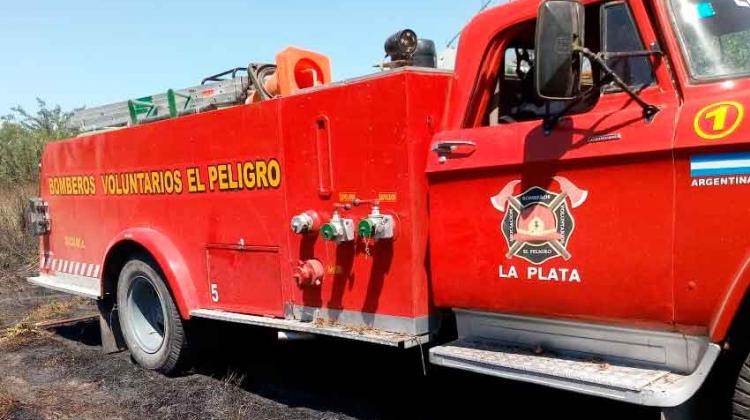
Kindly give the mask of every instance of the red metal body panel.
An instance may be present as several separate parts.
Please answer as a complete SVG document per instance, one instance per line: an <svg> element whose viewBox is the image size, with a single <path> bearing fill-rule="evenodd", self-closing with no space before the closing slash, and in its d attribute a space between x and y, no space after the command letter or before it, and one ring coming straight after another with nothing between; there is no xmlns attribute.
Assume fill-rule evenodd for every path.
<svg viewBox="0 0 750 420"><path fill-rule="evenodd" d="M441 73L401 71L274 100L55 143L45 149L42 165L42 195L49 203L54 226L44 248L53 259L101 265L107 252L121 240L139 242L152 252L164 269L184 317L195 308L210 308L262 315L282 316L286 307L298 305L413 318L429 315L426 258L428 221L424 170L425 150L442 113L449 76ZM397 218L397 240L372 243L367 256L365 242L336 245L316 236L297 236L288 231L291 216L312 209L326 222L336 201L351 201L355 197L382 200L381 210ZM298 288L291 275L299 259L320 259L329 271L320 288ZM357 221L369 213L369 206L360 206L342 214ZM133 178L142 172L152 181L147 192L143 179ZM245 176L247 162L254 163L252 177ZM63 271L55 263L47 271ZM321 183L331 184L321 192Z"/></svg>
<svg viewBox="0 0 750 420"><path fill-rule="evenodd" d="M750 250L745 232L750 228L743 200L747 184L697 188L690 168L692 157L748 150L748 123L736 110L750 106L750 81L746 79L700 83L689 78L664 2L628 1L646 46L658 42L667 54L652 61L657 83L639 92L644 100L661 108L653 121L643 121L641 109L624 93L604 94L591 111L564 118L550 136L544 133L539 120L485 128L477 125L512 27L535 18L538 1L518 0L476 16L463 32L453 75L434 72L399 71L313 90L284 98L51 144L45 149L42 165L42 195L50 204L52 231L41 249L67 264L44 265L46 271L68 271L68 265L97 278L107 251L121 241L136 241L148 249L163 267L184 317L194 308L212 308L272 316L288 315L289 307L323 308L410 318L427 316L433 306L572 318L706 334L721 342L750 284ZM337 202L351 202L353 198L381 200L383 213L396 216L396 240L368 244L361 240L338 246L315 235L299 236L288 231L291 216L311 210L325 223ZM180 193L134 194L109 193L107 176L141 171L168 171L181 174ZM737 126L732 133L714 139L698 133L709 129L699 117L710 105L731 101ZM320 287L299 287L291 276L298 260L320 259L327 273ZM471 141L474 145L442 162L429 148L431 141ZM555 231L545 230L546 244L532 241L537 224L551 221L554 215ZM253 188L237 187L242 171L253 162ZM341 213L357 222L370 211L367 205ZM279 184L269 183L273 161L279 166Z"/></svg>
<svg viewBox="0 0 750 420"><path fill-rule="evenodd" d="M209 306L208 279L206 275L206 244L238 244L242 238L249 245L286 246L284 231L262 227L284 221L284 197L282 189L261 189L239 193L232 191L209 191L206 165L250 160L279 158L281 153L278 137L278 113L273 103L262 106L238 107L222 111L172 120L50 144L45 149L42 162L42 194L49 203L56 225L49 238L50 248L55 259L101 264L113 238L119 237L140 242L139 238L123 233L134 228L149 229L168 239L184 262L190 275L190 285L185 287L181 278L172 286L187 304L181 308L184 316L188 309ZM124 192L121 175L141 171L180 171L181 194L156 193L147 193L139 187L138 193ZM96 188L95 195L50 195L50 178L81 175L94 177ZM118 183L110 195L105 188L105 176L114 173ZM202 181L198 186L187 174L200 167ZM78 248L72 247L66 238L80 238L84 245ZM246 195L251 195L254 206L250 207ZM190 192L199 189L208 190L204 192ZM155 244L157 255L161 248Z"/></svg>
<svg viewBox="0 0 750 420"><path fill-rule="evenodd" d="M400 316L428 315L428 304L426 262L428 221L424 169L425 153L437 121L442 114L448 76L435 77L408 73L404 76L367 80L323 90L310 95L300 95L288 98L282 102L286 165L296 170L288 172L287 185L288 206L291 215L314 209L323 220L328 220L335 201L346 202L355 196L364 199L382 199L382 212L397 215L397 240L371 243L371 255L367 257L364 242L357 240L355 244L339 245L313 237L290 234L291 260L317 258L324 262L328 274L321 288L298 288L289 280L288 290L293 291L294 301L306 306L353 310L368 313L383 313ZM321 191L321 169L332 173L332 195ZM356 221L368 215L369 207L363 206L342 213ZM325 150L318 143L330 140L330 156L324 156ZM327 128L321 130L317 124L323 121Z"/></svg>

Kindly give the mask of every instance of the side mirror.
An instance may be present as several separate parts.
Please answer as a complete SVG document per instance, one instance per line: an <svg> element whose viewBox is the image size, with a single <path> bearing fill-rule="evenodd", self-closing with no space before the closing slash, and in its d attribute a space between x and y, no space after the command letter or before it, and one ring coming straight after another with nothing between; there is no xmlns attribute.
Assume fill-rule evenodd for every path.
<svg viewBox="0 0 750 420"><path fill-rule="evenodd" d="M540 5L536 27L536 34L535 83L538 96L544 99L555 100L567 100L575 98L580 92L581 61L574 48L584 45L584 28L585 14L583 5L577 1L569 0L547 0Z"/></svg>

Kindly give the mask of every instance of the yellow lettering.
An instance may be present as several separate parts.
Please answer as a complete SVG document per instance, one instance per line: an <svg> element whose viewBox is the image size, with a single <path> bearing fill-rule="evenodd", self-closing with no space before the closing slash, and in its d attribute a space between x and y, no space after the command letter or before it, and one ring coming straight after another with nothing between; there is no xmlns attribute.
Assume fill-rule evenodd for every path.
<svg viewBox="0 0 750 420"><path fill-rule="evenodd" d="M172 194L174 190L174 181L172 172L168 171L167 171L163 173L163 182L164 192L167 194Z"/></svg>
<svg viewBox="0 0 750 420"><path fill-rule="evenodd" d="M129 186L129 191L133 194L139 194L140 192L138 188L138 182L137 177L135 173L131 173L127 174L127 182Z"/></svg>
<svg viewBox="0 0 750 420"><path fill-rule="evenodd" d="M179 170L175 170L174 173L174 178L175 184L174 191L177 195L178 194L182 193L183 189L182 181L181 177L181 173Z"/></svg>
<svg viewBox="0 0 750 420"><path fill-rule="evenodd" d="M108 175L107 178L107 183L109 191L109 194L112 195L116 194L116 185L115 187L116 181L114 175Z"/></svg>
<svg viewBox="0 0 750 420"><path fill-rule="evenodd" d="M244 180L245 188L250 189L254 189L256 181L254 169L254 166L252 162L246 162L243 166L243 176Z"/></svg>
<svg viewBox="0 0 750 420"><path fill-rule="evenodd" d="M151 176L153 192L155 194L159 194L162 192L161 189L161 183L159 175L159 172L151 172Z"/></svg>
<svg viewBox="0 0 750 420"><path fill-rule="evenodd" d="M147 175L149 174L144 174L144 184L143 193L146 194L152 194L153 189L152 188L152 182L151 177Z"/></svg>
<svg viewBox="0 0 750 420"><path fill-rule="evenodd" d="M268 180L266 176L267 170L266 162L260 160L255 162L256 169L256 173L258 188L267 188L269 185Z"/></svg>
<svg viewBox="0 0 750 420"><path fill-rule="evenodd" d="M229 189L228 180L227 166L225 165L219 165L218 168L218 173L219 189L223 191Z"/></svg>
<svg viewBox="0 0 750 420"><path fill-rule="evenodd" d="M242 167L242 163L238 162L236 165L236 168L237 172L236 172L238 180L238 188L243 190L244 186L244 179Z"/></svg>
<svg viewBox="0 0 750 420"><path fill-rule="evenodd" d="M218 177L217 170L216 166L212 166L207 167L208 173L209 189L212 191L216 190L215 189L215 184L216 182Z"/></svg>
<svg viewBox="0 0 750 420"><path fill-rule="evenodd" d="M228 174L228 181L229 189L234 190L238 189L238 183L233 177L233 173L232 168L229 163L226 166Z"/></svg>
<svg viewBox="0 0 750 420"><path fill-rule="evenodd" d="M281 182L281 171L279 162L275 159L271 159L268 163L268 179L269 183L272 188L278 188Z"/></svg>

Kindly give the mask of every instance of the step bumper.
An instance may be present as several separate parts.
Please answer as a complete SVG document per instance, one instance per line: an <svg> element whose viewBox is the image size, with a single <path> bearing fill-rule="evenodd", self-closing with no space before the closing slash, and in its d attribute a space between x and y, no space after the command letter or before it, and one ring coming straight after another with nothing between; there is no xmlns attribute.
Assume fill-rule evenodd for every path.
<svg viewBox="0 0 750 420"><path fill-rule="evenodd" d="M308 322L291 319L284 319L242 314L208 309L191 310L191 316L201 318L259 326L285 331L290 331L314 334L348 339L401 348L409 348L426 344L430 339L429 334L417 335L412 335L356 326L352 326L322 322Z"/></svg>
<svg viewBox="0 0 750 420"><path fill-rule="evenodd" d="M436 365L470 371L508 379L532 383L569 391L647 406L662 407L675 407L683 403L693 396L703 383L720 352L720 347L713 343L708 345L696 369L691 374L683 375L667 371L644 368L636 366L610 364L592 360L579 359L551 354L536 354L525 350L487 341L460 339L453 342L430 349L430 362Z"/></svg>

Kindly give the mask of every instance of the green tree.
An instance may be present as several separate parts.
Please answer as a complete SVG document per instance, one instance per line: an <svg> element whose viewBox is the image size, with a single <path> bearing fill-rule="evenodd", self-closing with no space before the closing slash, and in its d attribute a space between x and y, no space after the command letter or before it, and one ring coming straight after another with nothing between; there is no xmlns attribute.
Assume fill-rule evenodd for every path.
<svg viewBox="0 0 750 420"><path fill-rule="evenodd" d="M58 106L49 108L43 100L37 98L38 108L34 114L30 113L20 106L12 108L11 113L2 117L0 121L0 185L9 185L36 181L38 177L38 165L44 145L51 141L71 137L77 134L75 129L70 128L69 124L73 112L65 112Z"/></svg>
<svg viewBox="0 0 750 420"><path fill-rule="evenodd" d="M38 109L35 114L28 113L23 107L19 106L11 108L11 113L2 118L7 122L16 123L26 130L30 132L52 140L66 138L76 134L75 130L71 129L69 124L74 112L64 112L59 105L52 108L48 107L45 101L36 97Z"/></svg>

